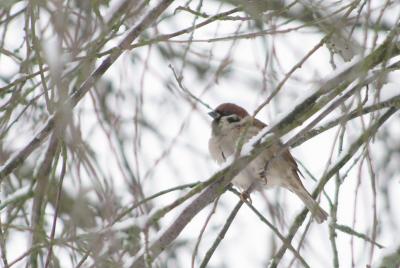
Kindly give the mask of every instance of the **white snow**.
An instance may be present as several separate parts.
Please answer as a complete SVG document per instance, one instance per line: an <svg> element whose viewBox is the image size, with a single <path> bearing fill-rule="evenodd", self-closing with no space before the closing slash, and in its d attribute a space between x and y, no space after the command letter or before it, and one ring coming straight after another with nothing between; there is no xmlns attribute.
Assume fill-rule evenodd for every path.
<svg viewBox="0 0 400 268"><path fill-rule="evenodd" d="M274 125L270 125L265 127L256 135L251 138L243 147L241 153L242 156L247 155L251 152L256 144L264 141L269 137L273 135L273 133L269 133L269 132Z"/></svg>
<svg viewBox="0 0 400 268"><path fill-rule="evenodd" d="M120 231L129 228L133 226L137 226L138 228L143 229L149 219L149 214L148 214L137 217L131 217L125 220L116 223L110 228L114 231Z"/></svg>
<svg viewBox="0 0 400 268"><path fill-rule="evenodd" d="M8 204L13 202L19 198L23 196L28 194L31 190L31 185L27 185L17 190L13 193L6 196L6 198L1 201L0 206L0 210L3 206L3 208Z"/></svg>

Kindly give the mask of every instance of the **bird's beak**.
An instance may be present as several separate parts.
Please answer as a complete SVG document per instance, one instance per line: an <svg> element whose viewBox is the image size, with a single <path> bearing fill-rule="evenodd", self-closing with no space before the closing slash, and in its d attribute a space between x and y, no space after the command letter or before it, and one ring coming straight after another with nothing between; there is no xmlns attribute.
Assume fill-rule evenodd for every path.
<svg viewBox="0 0 400 268"><path fill-rule="evenodd" d="M221 115L217 112L216 111L212 111L207 114L213 118L213 119L217 119L220 118Z"/></svg>

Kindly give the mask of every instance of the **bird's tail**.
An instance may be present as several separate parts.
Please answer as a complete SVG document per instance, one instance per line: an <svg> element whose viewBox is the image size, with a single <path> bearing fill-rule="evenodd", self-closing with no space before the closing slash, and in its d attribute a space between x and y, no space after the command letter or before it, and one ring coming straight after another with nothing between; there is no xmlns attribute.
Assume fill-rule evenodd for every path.
<svg viewBox="0 0 400 268"><path fill-rule="evenodd" d="M295 187L298 189L292 189L295 194L301 199L308 209L311 212L317 223L321 223L327 219L328 215L328 213L319 206L319 205L312 197L307 191L304 187Z"/></svg>

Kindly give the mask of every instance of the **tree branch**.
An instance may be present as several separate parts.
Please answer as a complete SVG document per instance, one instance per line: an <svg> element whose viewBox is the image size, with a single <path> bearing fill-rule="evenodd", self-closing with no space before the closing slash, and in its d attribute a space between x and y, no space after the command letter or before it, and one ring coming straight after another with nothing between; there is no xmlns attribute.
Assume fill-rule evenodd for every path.
<svg viewBox="0 0 400 268"><path fill-rule="evenodd" d="M130 30L126 37L122 40L117 49L112 52L92 73L77 90L72 93L66 103L62 105L63 107L50 117L45 125L26 146L8 160L0 169L0 182L17 167L22 164L25 160L48 136L54 128L55 119L62 113L69 110L75 106L97 81L119 57L125 50L128 50L133 40L134 40L150 25L156 20L159 16L174 0L162 0L157 6L150 11L148 13L139 23Z"/></svg>
<svg viewBox="0 0 400 268"><path fill-rule="evenodd" d="M150 246L151 257L155 258L175 239L195 215L216 198L221 193L225 191L225 188L236 175L261 153L272 145L276 140L276 136L270 136L262 142L263 136L253 144L259 144L253 148L250 153L237 159L234 163L220 171L206 181L215 181L193 201L184 210L165 232ZM339 94L340 90L344 90L343 86L337 89L337 84L333 84L334 80L340 85L342 85L343 79L349 83L351 79L355 79L354 71L361 69L360 63L372 62L371 57L375 52L382 56L386 54L381 46L376 50L363 60L339 74L342 79L340 81L335 78L329 80L315 93L294 108L295 109L269 130L277 134L278 137L285 134L294 128L300 125L317 112L330 98L333 94L328 93L334 93ZM137 258L132 261L131 267L144 267L144 255L140 253ZM347 162L348 159L339 166L338 169ZM380 63L375 59L374 64ZM321 98L326 94L325 98ZM397 54L400 51L396 50Z"/></svg>
<svg viewBox="0 0 400 268"><path fill-rule="evenodd" d="M351 145L347 152L321 179L317 186L312 195L314 198L320 194L323 189L325 185L330 179L333 176L343 167L367 140L371 138L385 121L399 109L392 107L383 115L371 126L361 134L357 140ZM303 211L295 218L294 222L290 228L288 234L285 238L290 242L305 219L308 211L307 209L303 209ZM274 257L270 266L272 268L276 268L283 256L286 251L287 247L286 245L282 245L280 249Z"/></svg>

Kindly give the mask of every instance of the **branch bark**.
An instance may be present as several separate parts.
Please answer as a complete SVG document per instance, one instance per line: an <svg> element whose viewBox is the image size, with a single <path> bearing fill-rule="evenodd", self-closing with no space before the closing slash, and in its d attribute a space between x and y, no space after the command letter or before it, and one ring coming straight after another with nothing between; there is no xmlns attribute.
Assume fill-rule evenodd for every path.
<svg viewBox="0 0 400 268"><path fill-rule="evenodd" d="M335 175L351 158L367 140L371 138L385 121L398 110L398 108L392 107L383 115L369 128L363 133L359 137L350 147L347 153L332 167L320 181L317 186L312 195L314 198L321 193L324 187L331 177ZM294 222L290 228L289 233L286 237L286 240L291 241L299 228L304 221L306 217L308 210L303 208L303 211L295 218ZM272 268L276 268L283 256L286 251L287 247L286 245L282 245L282 246L272 260L270 267Z"/></svg>
<svg viewBox="0 0 400 268"><path fill-rule="evenodd" d="M54 128L56 118L65 111L71 110L82 98L96 82L109 68L119 57L123 52L129 49L132 42L134 40L155 21L162 13L174 0L162 0L158 5L148 12L148 14L136 25L131 29L127 35L118 46L92 73L77 90L72 93L68 99L57 112L50 117L45 125L33 139L22 149L8 160L0 169L0 182L17 167L21 165L30 154L41 144L42 144Z"/></svg>
<svg viewBox="0 0 400 268"><path fill-rule="evenodd" d="M217 173L207 181L213 180L217 180L206 189L182 211L177 218L149 248L151 256L146 256L151 259L144 260L144 252L139 254L132 262L129 266L136 268L145 267L145 262L149 263L163 251L175 239L191 220L198 213L224 191L226 187L235 176L262 152L270 147L276 140L276 136L280 137L296 127L300 125L321 109L326 103L346 89L349 84L358 77L362 77L372 68L381 62L400 53L400 49L391 42L391 37L369 55L352 66L344 70L332 79L330 79L313 94L295 107L293 111L286 116L281 121L271 128L269 132L273 132L277 135L267 138L261 143L262 136L258 142L253 143L258 145L254 147L248 155L242 156L229 166ZM358 149L364 140L361 140L361 143L351 147L349 156L344 158L332 169L334 173L330 172L323 178L314 193L314 196L321 192L324 186L331 176L337 172L351 157ZM302 223L308 211L304 210L301 217L297 218L294 225L298 228L297 224ZM398 109L390 108L390 114L386 113L379 122L381 124L392 114ZM292 238L289 235L286 241L290 242ZM364 134L361 138L365 138Z"/></svg>
<svg viewBox="0 0 400 268"><path fill-rule="evenodd" d="M37 178L37 184L36 186L32 209L32 221L31 219L32 233L31 248L34 248L38 244L42 242L44 234L43 229L44 222L43 221L43 213L44 208L43 203L44 197L46 192L50 174L52 167L53 161L58 150L59 138L56 131L54 132L50 140L46 154L42 163L38 171ZM33 250L30 257L31 257L30 262L32 267L38 267L37 260L38 250Z"/></svg>

